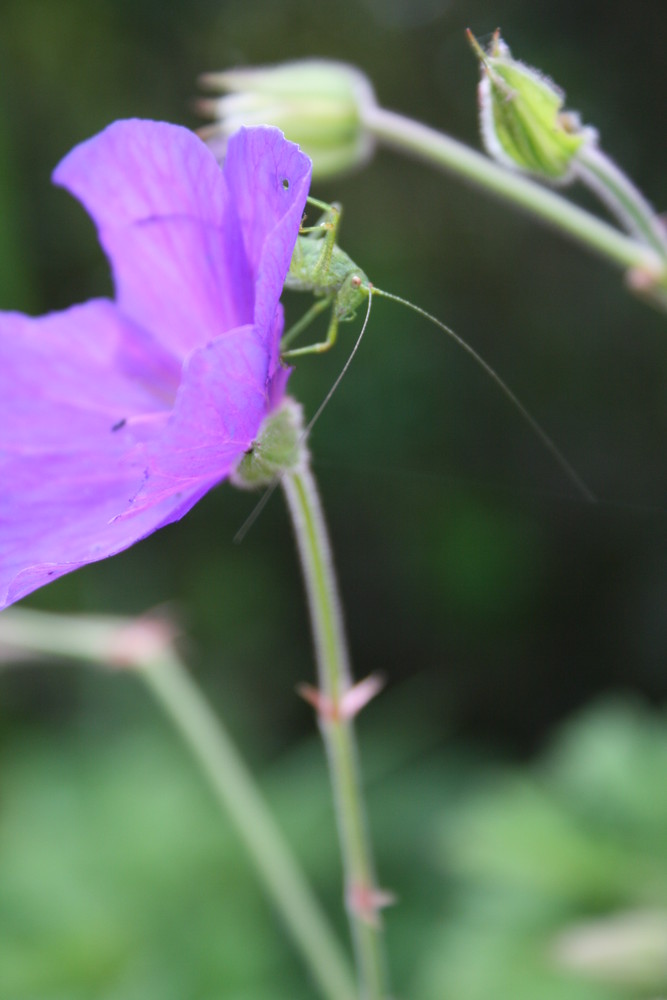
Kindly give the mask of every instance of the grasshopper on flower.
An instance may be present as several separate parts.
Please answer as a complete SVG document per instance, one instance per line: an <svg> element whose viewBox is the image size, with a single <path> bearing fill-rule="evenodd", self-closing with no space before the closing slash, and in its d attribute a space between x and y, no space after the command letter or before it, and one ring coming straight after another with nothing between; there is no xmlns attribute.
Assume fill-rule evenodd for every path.
<svg viewBox="0 0 667 1000"><path fill-rule="evenodd" d="M357 309L367 300L368 304L363 326L354 348L340 374L305 432L309 433L345 373L360 342L369 317L372 297L377 296L400 303L436 325L470 355L477 364L495 383L532 429L585 499L594 501L595 497L544 430L498 374L464 339L434 316L409 301L380 289L372 284L365 273L336 242L341 219L341 205L331 205L309 197L308 202L324 213L314 226L301 226L285 283L285 289L312 293L316 299L314 305L286 332L281 341L281 358L287 359L328 350L336 341L339 323L354 319ZM294 341L318 315L330 307L331 315L325 339L303 347L290 347Z"/></svg>
<svg viewBox="0 0 667 1000"><path fill-rule="evenodd" d="M358 308L375 290L366 275L338 245L336 241L341 219L341 206L336 204L330 205L309 197L308 202L325 212L313 227L302 227L297 238L285 284L286 289L313 293L318 299L311 308L283 337L281 343L281 355L284 359L327 350L335 343L339 323L354 319ZM318 315L331 306L331 317L325 340L308 346L285 350Z"/></svg>

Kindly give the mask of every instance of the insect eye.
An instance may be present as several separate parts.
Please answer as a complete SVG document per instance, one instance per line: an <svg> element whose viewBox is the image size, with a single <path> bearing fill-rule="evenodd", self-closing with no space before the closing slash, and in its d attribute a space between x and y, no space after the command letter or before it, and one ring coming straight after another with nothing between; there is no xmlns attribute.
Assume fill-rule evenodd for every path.
<svg viewBox="0 0 667 1000"><path fill-rule="evenodd" d="M362 278L358 275L353 275L351 279L351 283L352 287L357 288L361 287L362 282Z"/></svg>

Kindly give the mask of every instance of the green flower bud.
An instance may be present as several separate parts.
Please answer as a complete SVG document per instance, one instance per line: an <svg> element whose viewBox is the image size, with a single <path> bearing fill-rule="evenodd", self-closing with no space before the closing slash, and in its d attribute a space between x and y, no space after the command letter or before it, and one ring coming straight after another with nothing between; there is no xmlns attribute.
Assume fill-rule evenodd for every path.
<svg viewBox="0 0 667 1000"><path fill-rule="evenodd" d="M255 489L270 485L284 472L299 469L306 455L306 446L303 436L303 414L301 406L287 396L276 410L268 415L262 423L257 438L241 460L230 478L231 482L236 486L243 489Z"/></svg>
<svg viewBox="0 0 667 1000"><path fill-rule="evenodd" d="M584 143L596 143L597 135L594 129L582 126L578 114L563 110L565 93L542 73L512 58L510 51L497 30L486 53L469 31L468 37L481 63L482 76L479 88L480 122L483 142L489 154L506 165L555 182L566 182L572 179L571 167L577 152Z"/></svg>
<svg viewBox="0 0 667 1000"><path fill-rule="evenodd" d="M212 91L226 92L225 96L200 99L198 109L204 116L215 118L215 123L200 133L219 157L223 157L226 141L239 127L266 124L278 126L290 140L296 142L313 161L313 176L320 178L335 175L364 163L372 153L373 141L362 124L363 108L376 103L372 87L364 75L354 68L343 63L324 60L303 60L269 67L245 68L202 75L200 85Z"/></svg>

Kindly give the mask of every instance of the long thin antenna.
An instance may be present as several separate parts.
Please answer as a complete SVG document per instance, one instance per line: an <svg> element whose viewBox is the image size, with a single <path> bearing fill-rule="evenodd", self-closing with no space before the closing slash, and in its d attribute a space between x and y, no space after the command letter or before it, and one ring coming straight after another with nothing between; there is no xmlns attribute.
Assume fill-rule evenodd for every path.
<svg viewBox="0 0 667 1000"><path fill-rule="evenodd" d="M500 376L482 357L476 350L451 328L422 308L394 294L372 287L372 293L384 298L400 303L433 323L454 340L464 351L468 353L510 401L540 440L573 484L587 501L596 504L597 498L578 474L553 441Z"/></svg>
<svg viewBox="0 0 667 1000"><path fill-rule="evenodd" d="M372 299L372 294L369 294L367 309L361 330L353 347L342 369L313 416L308 423L298 439L296 447L298 451L310 435L315 424L319 419L349 368L352 361L359 347L367 327L370 316ZM285 471L275 478L234 536L233 541L236 545L241 543L249 530L257 519L275 491L282 481L287 472Z"/></svg>
<svg viewBox="0 0 667 1000"><path fill-rule="evenodd" d="M372 299L372 294L369 294L367 309L363 324L360 332L352 350L349 355L341 371L313 416L306 427L299 442L300 444L307 439L320 416L336 391L340 383L348 370L353 359L360 345L362 339L367 327L370 316ZM372 291L375 286L371 286Z"/></svg>

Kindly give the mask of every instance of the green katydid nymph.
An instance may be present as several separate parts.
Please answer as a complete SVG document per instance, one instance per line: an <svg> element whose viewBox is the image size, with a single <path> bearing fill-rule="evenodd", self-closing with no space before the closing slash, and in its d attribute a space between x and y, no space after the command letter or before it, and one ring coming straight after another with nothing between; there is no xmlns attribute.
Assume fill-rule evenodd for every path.
<svg viewBox="0 0 667 1000"><path fill-rule="evenodd" d="M339 323L352 320L360 307L367 301L366 317L356 343L342 371L306 429L308 434L343 377L361 340L369 318L372 297L377 296L400 303L436 325L466 351L496 384L540 439L581 494L589 501L596 501L594 496L551 439L494 369L465 341L454 331L429 313L405 299L377 288L337 243L341 217L340 205L330 205L309 197L309 203L324 213L314 226L301 226L285 283L285 289L312 293L316 298L314 305L286 332L281 341L281 358L287 361L297 357L327 351L336 341ZM309 345L295 348L292 344L317 316L330 308L331 314L325 339Z"/></svg>
<svg viewBox="0 0 667 1000"><path fill-rule="evenodd" d="M286 358L325 351L335 343L339 323L354 319L357 310L375 290L366 275L339 246L336 241L341 219L341 207L336 204L331 205L309 198L307 202L325 211L317 224L311 227L301 227L295 246L285 284L286 289L313 293L318 299L311 308L283 337L281 343L281 357ZM331 306L331 316L325 340L308 346L286 350L301 332L322 312Z"/></svg>

